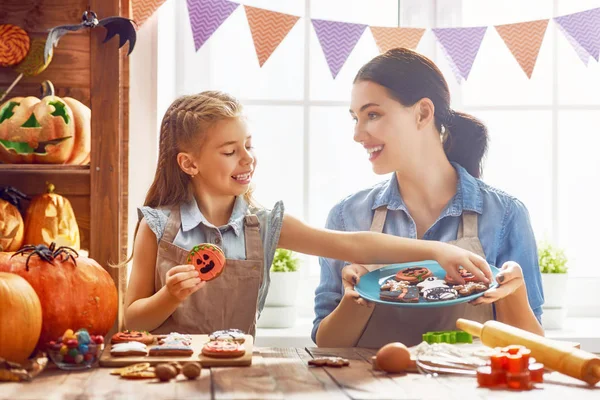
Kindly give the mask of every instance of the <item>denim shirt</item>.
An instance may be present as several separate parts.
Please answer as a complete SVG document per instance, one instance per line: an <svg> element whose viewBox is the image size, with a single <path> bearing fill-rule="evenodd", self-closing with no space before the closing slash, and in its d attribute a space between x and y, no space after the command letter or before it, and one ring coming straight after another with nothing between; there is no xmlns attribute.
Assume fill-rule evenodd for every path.
<svg viewBox="0 0 600 400"><path fill-rule="evenodd" d="M255 214L259 220L260 232L264 253L264 277L258 298L258 310L259 314L263 309L270 283L270 269L278 243L284 215L284 206L281 201L277 202L271 210L250 206L242 196L237 196L230 219L226 225L216 227L205 218L198 207L195 199L180 205L181 227L173 241L174 244L182 248L191 250L194 246L203 243L214 243L222 249L227 259L246 260L244 228L244 217L249 214ZM146 222L157 238L157 243L162 238L171 209L144 207L138 208L138 219L145 218Z"/></svg>
<svg viewBox="0 0 600 400"><path fill-rule="evenodd" d="M542 306L544 302L536 243L527 209L519 200L474 178L460 165L452 163L458 174L457 192L432 226L427 230L422 239L448 242L456 239L463 209L478 213L478 232L488 263L499 268L507 261L515 261L522 267L529 303L537 319L541 322ZM365 190L355 193L344 199L332 208L327 219L326 228L341 231L369 231L373 217L374 210L386 204L388 210L383 232L401 237L416 238L416 226L400 194L395 172L390 179ZM316 317L313 323L312 338L316 343L316 333L322 320L334 310L341 300L343 293L341 270L347 264L343 261L326 258L320 258L321 271L319 284L315 293L315 311Z"/></svg>

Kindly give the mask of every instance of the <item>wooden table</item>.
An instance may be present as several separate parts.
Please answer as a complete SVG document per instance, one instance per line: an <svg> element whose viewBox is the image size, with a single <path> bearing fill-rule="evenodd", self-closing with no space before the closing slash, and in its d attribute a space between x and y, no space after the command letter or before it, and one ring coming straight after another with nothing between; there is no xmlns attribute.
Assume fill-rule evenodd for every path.
<svg viewBox="0 0 600 400"><path fill-rule="evenodd" d="M109 374L110 368L97 368L81 372L69 372L49 368L29 383L0 383L0 399L67 399L71 400L96 399L309 399L455 399L459 400L474 399L524 398L600 399L600 384L592 388L574 379L557 373L547 374L545 383L534 390L526 392L516 392L478 388L475 378L454 376L429 377L417 374L388 375L382 372L373 371L369 361L374 351L365 349L279 348L257 348L254 353L253 366L203 369L200 377L193 381L185 380L181 374L175 382L163 383L153 380L139 381L125 380ZM307 362L311 357L326 356L340 356L350 360L350 366L343 368L322 368L308 367Z"/></svg>

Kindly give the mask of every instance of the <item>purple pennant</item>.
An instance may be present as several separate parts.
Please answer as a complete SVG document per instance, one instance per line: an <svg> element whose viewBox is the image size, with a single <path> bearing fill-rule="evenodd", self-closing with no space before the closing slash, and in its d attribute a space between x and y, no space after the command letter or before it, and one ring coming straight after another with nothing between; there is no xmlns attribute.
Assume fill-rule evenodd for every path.
<svg viewBox="0 0 600 400"><path fill-rule="evenodd" d="M453 71L459 83L461 82L461 78L467 80L485 34L488 27L471 27L467 28L440 28L432 29L444 52L449 61Z"/></svg>
<svg viewBox="0 0 600 400"><path fill-rule="evenodd" d="M594 57L598 62L600 57L600 8L597 8L589 10L554 18L560 29L574 48L580 58L587 65L590 56Z"/></svg>
<svg viewBox="0 0 600 400"><path fill-rule="evenodd" d="M240 4L225 0L187 0L188 11L194 39L196 51L198 50L233 12Z"/></svg>
<svg viewBox="0 0 600 400"><path fill-rule="evenodd" d="M322 48L334 80L365 30L367 25L349 23L314 19L311 20Z"/></svg>

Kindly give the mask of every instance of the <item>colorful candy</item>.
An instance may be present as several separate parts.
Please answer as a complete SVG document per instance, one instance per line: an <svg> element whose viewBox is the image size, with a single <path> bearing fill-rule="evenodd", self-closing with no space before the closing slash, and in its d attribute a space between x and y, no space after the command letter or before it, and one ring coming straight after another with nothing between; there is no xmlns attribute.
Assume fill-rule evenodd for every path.
<svg viewBox="0 0 600 400"><path fill-rule="evenodd" d="M91 365L97 360L98 354L98 347L103 345L104 339L102 336L90 335L86 329L81 329L76 332L68 328L61 337L56 341L51 341L47 343L47 348L56 364L82 364Z"/></svg>
<svg viewBox="0 0 600 400"><path fill-rule="evenodd" d="M477 369L477 379L479 387L490 387L505 386L511 389L518 390L529 390L533 388L533 383L543 383L544 365L536 362L531 356L531 351L523 346L515 345L496 349L498 353L491 355L489 366L481 367Z"/></svg>

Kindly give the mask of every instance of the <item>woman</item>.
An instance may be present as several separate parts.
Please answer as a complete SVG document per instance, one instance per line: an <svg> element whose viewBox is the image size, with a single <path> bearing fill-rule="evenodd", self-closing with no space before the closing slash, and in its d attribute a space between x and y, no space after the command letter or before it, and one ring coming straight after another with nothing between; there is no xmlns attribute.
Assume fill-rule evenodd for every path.
<svg viewBox="0 0 600 400"><path fill-rule="evenodd" d="M377 266L346 265L338 260L321 258L321 281L316 291L315 302L315 317L312 339L321 347L345 347L352 346L376 348L395 340L410 346L420 342L422 334L428 331L455 329L456 319L463 317L483 322L493 319L540 334L544 332L540 324L543 299L536 245L527 210L519 200L480 181L482 160L487 148L487 130L481 122L469 115L451 110L448 86L437 66L424 56L408 49L393 49L365 64L354 79L350 113L355 122L354 140L365 147L375 174L393 173L390 180L354 194L341 201L329 213L327 228L345 231L371 230L406 237L450 242L479 254L491 264L502 268L496 280L500 287L488 291L471 304L422 309L375 305L360 298L354 288L360 277Z"/></svg>

